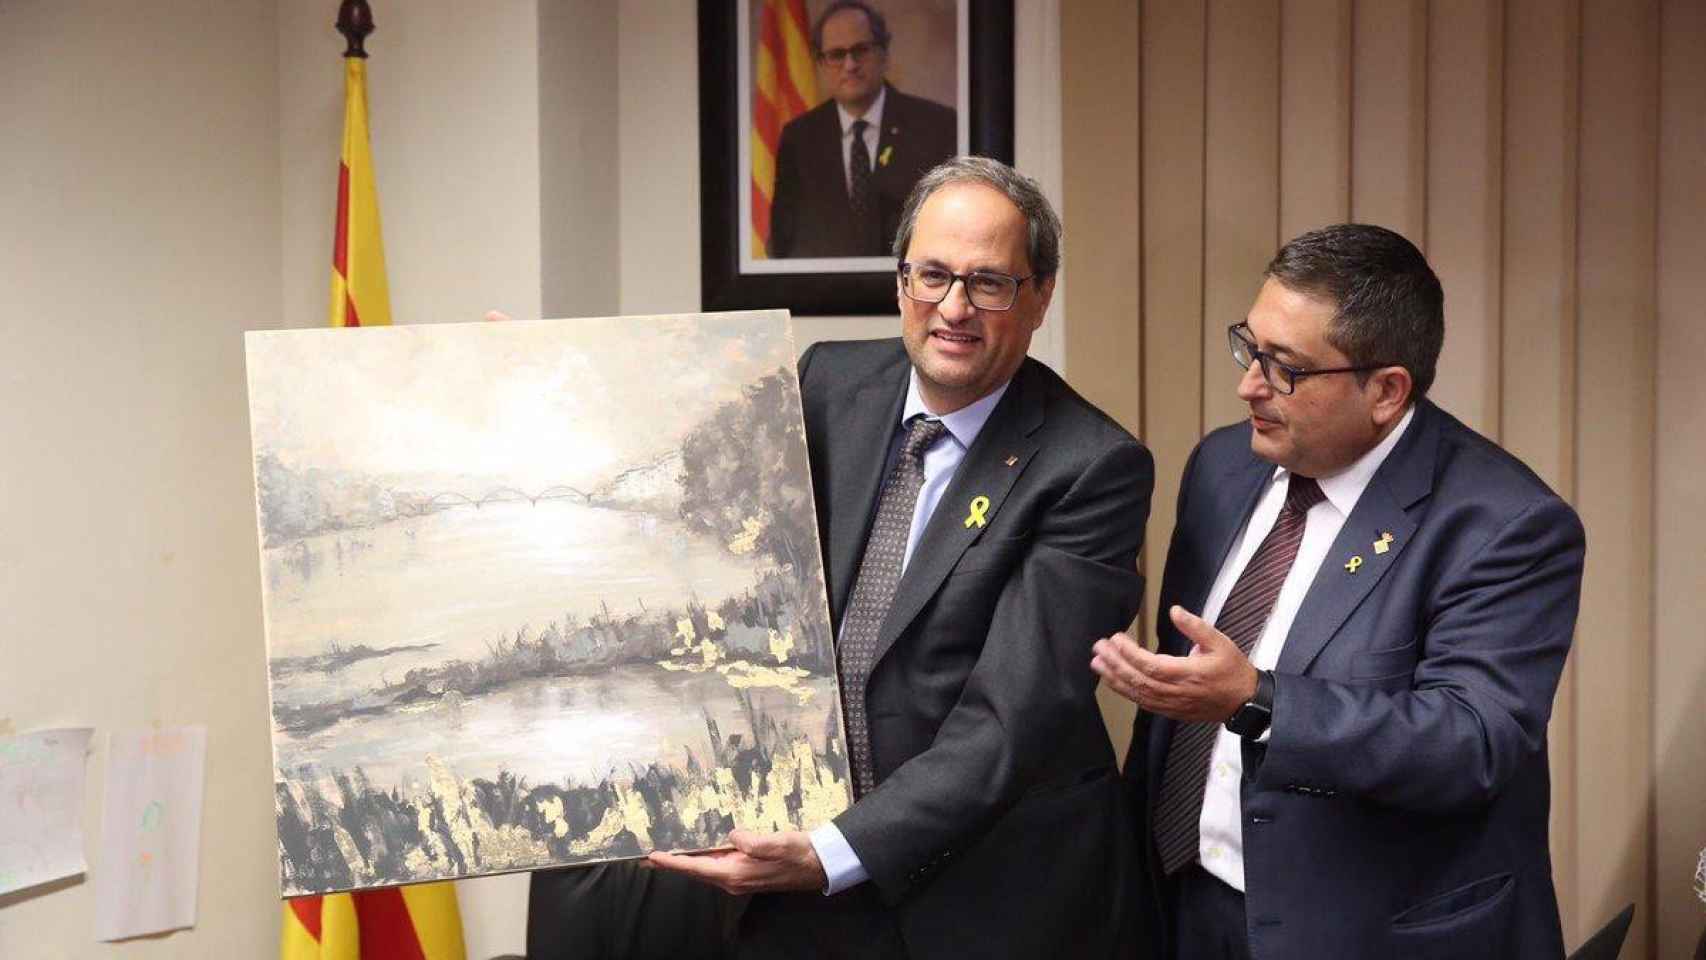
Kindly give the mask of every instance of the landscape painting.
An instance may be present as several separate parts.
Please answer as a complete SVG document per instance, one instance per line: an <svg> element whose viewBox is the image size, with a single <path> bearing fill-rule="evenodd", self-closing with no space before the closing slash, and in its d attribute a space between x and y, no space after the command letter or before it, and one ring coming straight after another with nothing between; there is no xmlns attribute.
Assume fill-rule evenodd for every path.
<svg viewBox="0 0 1706 960"><path fill-rule="evenodd" d="M246 344L270 693L281 889L285 897L641 856L650 850L720 847L732 829L812 829L847 807L850 798L829 626L788 314L772 312L250 332Z"/></svg>

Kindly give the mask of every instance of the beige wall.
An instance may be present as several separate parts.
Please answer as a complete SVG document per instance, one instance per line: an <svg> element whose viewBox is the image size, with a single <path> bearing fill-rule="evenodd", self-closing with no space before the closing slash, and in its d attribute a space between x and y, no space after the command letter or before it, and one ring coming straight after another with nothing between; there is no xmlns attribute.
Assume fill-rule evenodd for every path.
<svg viewBox="0 0 1706 960"><path fill-rule="evenodd" d="M1705 15L1691 0L1553 2L1549 0L1294 0L1260 5L1210 0L1203 3L1074 3L1063 23L1063 79L1066 223L1095 244L1075 249L1078 274L1067 357L1075 384L1142 434L1156 452L1160 474L1144 562L1160 570L1185 457L1202 432L1240 416L1223 331L1253 299L1262 265L1281 241L1313 226L1351 218L1393 225L1424 247L1446 286L1448 335L1434 398L1523 458L1580 509L1590 549L1580 630L1552 719L1554 862L1569 943L1577 944L1629 900L1638 904L1627 957L1686 956L1706 921L1689 879L1706 834L1706 752L1697 705L1706 693L1702 556L1706 508L1697 477L1706 466L1706 434L1695 421L1706 398L1706 326L1701 319L1706 212ZM1123 741L1130 707L1107 699L1110 728ZM1125 50L1140 53L1113 77L1103 67Z"/></svg>
<svg viewBox="0 0 1706 960"><path fill-rule="evenodd" d="M271 782L241 331L279 324L280 184L276 14L269 3L83 4L39 1L0 3L0 464L0 717L19 730L64 725L96 726L83 820L92 871L101 869L97 847L107 730L206 722L208 734L199 926L186 934L109 946L94 943L92 884L84 881L44 896L0 898L0 958L262 956L276 952L270 799Z"/></svg>

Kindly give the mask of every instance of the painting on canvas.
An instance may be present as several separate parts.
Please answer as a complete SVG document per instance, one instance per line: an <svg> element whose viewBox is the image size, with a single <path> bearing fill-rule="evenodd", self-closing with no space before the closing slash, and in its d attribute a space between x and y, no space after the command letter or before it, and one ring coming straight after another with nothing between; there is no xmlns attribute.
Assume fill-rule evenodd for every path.
<svg viewBox="0 0 1706 960"><path fill-rule="evenodd" d="M272 721L281 888L285 896L513 871L721 845L732 828L810 829L849 804L832 647L787 314L768 312L248 333L246 341Z"/></svg>

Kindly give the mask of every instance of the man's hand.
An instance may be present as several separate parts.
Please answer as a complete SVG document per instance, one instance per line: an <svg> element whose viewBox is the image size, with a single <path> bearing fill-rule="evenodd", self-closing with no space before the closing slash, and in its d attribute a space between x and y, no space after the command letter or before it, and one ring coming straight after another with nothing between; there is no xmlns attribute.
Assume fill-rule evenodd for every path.
<svg viewBox="0 0 1706 960"><path fill-rule="evenodd" d="M1175 605L1168 611L1174 624L1194 645L1188 657L1176 657L1150 652L1123 632L1096 642L1091 667L1113 690L1143 708L1169 718L1191 722L1223 722L1254 696L1257 686L1257 670L1231 640L1202 619Z"/></svg>
<svg viewBox="0 0 1706 960"><path fill-rule="evenodd" d="M699 854L650 853L648 860L653 866L681 873L734 895L786 891L822 891L827 883L826 874L806 833L795 831L764 834L735 829L728 838L735 849Z"/></svg>

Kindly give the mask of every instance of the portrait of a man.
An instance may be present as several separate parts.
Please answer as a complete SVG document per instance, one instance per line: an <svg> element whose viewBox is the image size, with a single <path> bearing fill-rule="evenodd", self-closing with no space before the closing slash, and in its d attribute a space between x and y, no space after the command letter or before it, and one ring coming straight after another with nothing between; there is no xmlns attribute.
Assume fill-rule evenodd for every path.
<svg viewBox="0 0 1706 960"><path fill-rule="evenodd" d="M949 66L956 62L953 10L927 21L908 9L903 25L922 34L934 26L935 37L914 36L907 45L900 44L880 6L858 0L839 0L821 5L810 20L809 47L819 102L783 123L774 154L774 179L767 212L762 201L753 206L754 227L760 242L754 258L828 258L889 256L905 196L924 171L960 151L957 109L915 92L904 91L898 83L897 50L928 52L927 44L944 42ZM755 200L762 200L763 186L755 166ZM794 8L797 13L820 5L810 2ZM947 84L934 84L952 93L951 74Z"/></svg>

